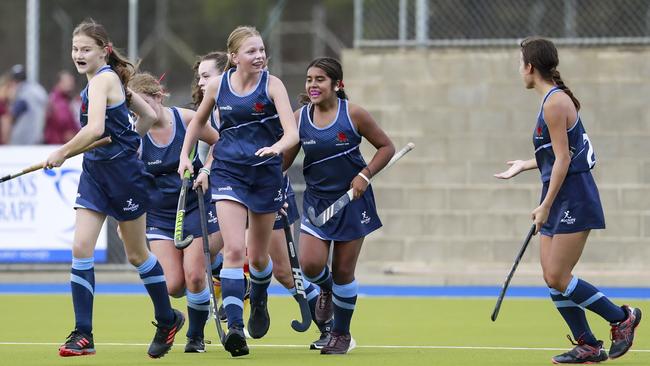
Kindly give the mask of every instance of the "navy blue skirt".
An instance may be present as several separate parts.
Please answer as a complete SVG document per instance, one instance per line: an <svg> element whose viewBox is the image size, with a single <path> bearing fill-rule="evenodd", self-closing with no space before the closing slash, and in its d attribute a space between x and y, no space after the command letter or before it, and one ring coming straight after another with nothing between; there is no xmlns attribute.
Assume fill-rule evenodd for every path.
<svg viewBox="0 0 650 366"><path fill-rule="evenodd" d="M593 229L605 229L605 223L604 215L598 191L591 172L584 172L575 174L567 175L556 197L550 210L548 220L542 227L540 231L542 235L548 236L552 236L556 234L563 234L580 232ZM540 202L544 201L549 185L547 181L543 186Z"/></svg>

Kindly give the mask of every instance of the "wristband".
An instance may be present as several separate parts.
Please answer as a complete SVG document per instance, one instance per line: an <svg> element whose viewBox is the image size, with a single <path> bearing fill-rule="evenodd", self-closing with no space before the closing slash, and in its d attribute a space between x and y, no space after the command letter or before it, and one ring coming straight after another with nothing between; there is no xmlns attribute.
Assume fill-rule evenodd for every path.
<svg viewBox="0 0 650 366"><path fill-rule="evenodd" d="M361 172L360 171L357 175L362 177L369 185L370 183L370 179L365 175Z"/></svg>
<svg viewBox="0 0 650 366"><path fill-rule="evenodd" d="M199 169L200 174L202 172L209 176L210 176L210 170L204 167L203 167Z"/></svg>

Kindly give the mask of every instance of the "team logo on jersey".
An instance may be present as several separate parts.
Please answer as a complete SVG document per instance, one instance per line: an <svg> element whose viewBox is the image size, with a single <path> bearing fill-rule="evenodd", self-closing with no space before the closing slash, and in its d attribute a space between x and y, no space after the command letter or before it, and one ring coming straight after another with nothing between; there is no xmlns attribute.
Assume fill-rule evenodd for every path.
<svg viewBox="0 0 650 366"><path fill-rule="evenodd" d="M316 144L316 141L313 139L309 139L311 140L303 140L302 143L304 145L312 145Z"/></svg>
<svg viewBox="0 0 650 366"><path fill-rule="evenodd" d="M147 162L147 165L155 165L162 164L162 160L158 159L154 161L151 161Z"/></svg>
<svg viewBox="0 0 650 366"><path fill-rule="evenodd" d="M371 218L367 215L367 211L363 211L362 213L360 222L363 224L368 224L370 222Z"/></svg>
<svg viewBox="0 0 650 366"><path fill-rule="evenodd" d="M281 188L279 191L278 189L278 194L275 199L274 197L274 202L279 202L283 201L283 197L282 190Z"/></svg>
<svg viewBox="0 0 650 366"><path fill-rule="evenodd" d="M543 130L542 126L537 126L536 129L535 135L535 139L539 140L542 139L543 139Z"/></svg>
<svg viewBox="0 0 650 366"><path fill-rule="evenodd" d="M226 186L224 187L218 187L217 190L220 191L231 191L233 190L231 186Z"/></svg>
<svg viewBox="0 0 650 366"><path fill-rule="evenodd" d="M566 224L571 225L575 223L576 219L570 215L570 210L568 210L564 212L564 216L560 221L561 223L565 223Z"/></svg>
<svg viewBox="0 0 650 366"><path fill-rule="evenodd" d="M337 137L336 136L337 141L336 146L350 145L349 144L349 143L347 135L343 132L338 132Z"/></svg>
<svg viewBox="0 0 650 366"><path fill-rule="evenodd" d="M139 208L139 204L135 204L133 203L133 199L129 199L126 201L127 205L122 209L125 211L131 211L131 212L135 211Z"/></svg>
<svg viewBox="0 0 650 366"><path fill-rule="evenodd" d="M253 109L256 111L254 112L260 113L264 111L264 104L260 102L256 102L253 107Z"/></svg>
<svg viewBox="0 0 650 366"><path fill-rule="evenodd" d="M213 212L212 211L208 211L208 220L206 220L210 223L217 223L218 221L217 216L213 214Z"/></svg>
<svg viewBox="0 0 650 366"><path fill-rule="evenodd" d="M82 103L81 106L81 111L82 113L86 113L87 111L87 103Z"/></svg>
<svg viewBox="0 0 650 366"><path fill-rule="evenodd" d="M232 111L233 107L232 109L232 106L228 105L226 106L220 106L219 109L222 110L228 111Z"/></svg>

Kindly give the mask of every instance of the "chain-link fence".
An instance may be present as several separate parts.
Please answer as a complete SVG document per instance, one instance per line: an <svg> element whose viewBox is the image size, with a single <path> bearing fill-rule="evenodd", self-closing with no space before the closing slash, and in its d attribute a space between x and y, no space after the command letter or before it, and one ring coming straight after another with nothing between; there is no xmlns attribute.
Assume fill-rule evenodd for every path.
<svg viewBox="0 0 650 366"><path fill-rule="evenodd" d="M531 35L539 35L552 38L559 43L578 45L613 44L650 44L650 1L646 0L355 0L355 47L379 47L412 46L430 47L443 46L487 46L516 44L518 39Z"/></svg>

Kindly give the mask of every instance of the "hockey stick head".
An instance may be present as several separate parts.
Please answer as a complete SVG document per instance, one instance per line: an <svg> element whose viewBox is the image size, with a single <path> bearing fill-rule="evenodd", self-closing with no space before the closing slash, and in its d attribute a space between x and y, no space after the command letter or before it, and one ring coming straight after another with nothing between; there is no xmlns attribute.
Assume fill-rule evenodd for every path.
<svg viewBox="0 0 650 366"><path fill-rule="evenodd" d="M291 321L291 326L295 331L300 332L304 332L308 330L310 326L312 321L311 314L308 301L302 293L297 293L293 295L295 300L298 302L301 314L302 321L295 320L295 319Z"/></svg>
<svg viewBox="0 0 650 366"><path fill-rule="evenodd" d="M174 244L176 248L177 249L182 250L186 248L192 243L194 239L193 234L192 236L191 234L184 238L185 239L180 240L180 238L174 238Z"/></svg>

